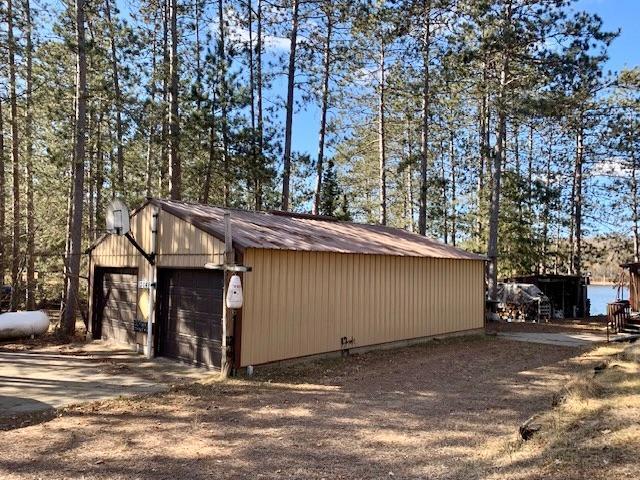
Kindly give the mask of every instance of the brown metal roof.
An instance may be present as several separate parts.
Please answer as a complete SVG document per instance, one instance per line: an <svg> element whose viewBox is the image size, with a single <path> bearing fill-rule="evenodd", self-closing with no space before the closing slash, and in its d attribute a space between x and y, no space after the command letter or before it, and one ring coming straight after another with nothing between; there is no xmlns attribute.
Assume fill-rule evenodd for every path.
<svg viewBox="0 0 640 480"><path fill-rule="evenodd" d="M206 232L220 239L224 239L223 219L225 211L230 212L234 248L242 249L253 248L286 250L411 256L473 260L487 260L484 256L475 254L405 230L384 226L355 223L301 214L289 214L285 212L261 212L215 207L172 200L150 199L151 203Z"/></svg>

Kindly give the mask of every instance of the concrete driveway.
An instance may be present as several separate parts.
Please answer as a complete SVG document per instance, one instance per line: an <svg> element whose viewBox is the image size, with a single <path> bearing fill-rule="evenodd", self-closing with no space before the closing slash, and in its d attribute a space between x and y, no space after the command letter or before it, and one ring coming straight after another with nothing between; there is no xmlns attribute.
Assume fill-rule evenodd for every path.
<svg viewBox="0 0 640 480"><path fill-rule="evenodd" d="M500 332L498 336L511 340L532 343L536 343L561 346L570 347L583 347L608 341L605 333L571 333L567 332L551 333L542 332L538 333L532 332ZM611 341L621 340L630 336L626 334L612 334L609 339Z"/></svg>
<svg viewBox="0 0 640 480"><path fill-rule="evenodd" d="M101 342L93 342L85 345L54 347L28 351L0 351L0 418L38 412L90 401L101 400L127 395L165 391L173 384L192 382L219 374L210 370L189 366L161 358L150 360L139 354Z"/></svg>

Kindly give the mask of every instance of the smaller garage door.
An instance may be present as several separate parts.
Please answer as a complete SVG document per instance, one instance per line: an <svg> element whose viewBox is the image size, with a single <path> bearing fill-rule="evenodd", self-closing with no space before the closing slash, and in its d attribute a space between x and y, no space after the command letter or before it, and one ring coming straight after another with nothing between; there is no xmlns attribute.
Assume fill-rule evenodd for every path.
<svg viewBox="0 0 640 480"><path fill-rule="evenodd" d="M96 286L101 285L96 300L98 304L98 316L96 328L96 332L100 332L100 337L120 343L126 343L131 344L135 343L134 321L137 313L137 269L101 269L96 272Z"/></svg>
<svg viewBox="0 0 640 480"><path fill-rule="evenodd" d="M159 274L160 318L157 346L159 355L174 358L191 363L219 367L221 358L223 272L204 270L194 270L162 269Z"/></svg>

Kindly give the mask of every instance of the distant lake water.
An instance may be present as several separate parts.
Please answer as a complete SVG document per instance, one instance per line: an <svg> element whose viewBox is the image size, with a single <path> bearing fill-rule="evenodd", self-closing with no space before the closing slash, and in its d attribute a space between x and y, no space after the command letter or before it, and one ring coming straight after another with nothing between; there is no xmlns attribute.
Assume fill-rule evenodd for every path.
<svg viewBox="0 0 640 480"><path fill-rule="evenodd" d="M616 301L617 287L609 285L588 285L588 297L591 303L590 314L593 315L607 314L607 304ZM624 299L629 299L629 291L627 287L624 287Z"/></svg>

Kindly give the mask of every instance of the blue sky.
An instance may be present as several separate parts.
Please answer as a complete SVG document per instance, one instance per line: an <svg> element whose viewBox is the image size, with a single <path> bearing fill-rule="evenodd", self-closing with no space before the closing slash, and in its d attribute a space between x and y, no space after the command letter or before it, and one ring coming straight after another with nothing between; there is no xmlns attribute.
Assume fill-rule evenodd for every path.
<svg viewBox="0 0 640 480"><path fill-rule="evenodd" d="M605 29L612 31L620 28L621 32L619 37L614 41L609 50L610 59L607 67L616 72L625 67L632 67L640 64L640 0L579 0L575 5L576 10L582 10L597 14L603 19Z"/></svg>
<svg viewBox="0 0 640 480"><path fill-rule="evenodd" d="M579 0L574 4L573 9L597 14L602 18L605 30L614 31L620 28L621 32L618 38L614 40L609 50L610 59L607 64L608 69L614 72L624 68L640 65L640 0ZM304 111L296 113L294 117L293 136L292 142L294 151L311 153L312 157L317 153L317 140L319 120L319 110L310 104Z"/></svg>
<svg viewBox="0 0 640 480"><path fill-rule="evenodd" d="M612 71L618 71L625 67L632 67L640 64L640 0L578 0L573 6L573 10L582 10L597 14L603 19L605 30L616 31L619 27L622 33L612 44L609 51L610 58L607 67ZM295 113L294 117L292 145L294 151L310 153L314 157L317 152L319 117L319 110L316 105L307 104L304 110ZM286 89L286 80L282 77L275 81L272 87L272 92L284 96ZM126 14L129 8L128 0L117 0L121 11ZM281 47L286 47L286 40ZM300 91L296 95L300 97Z"/></svg>

